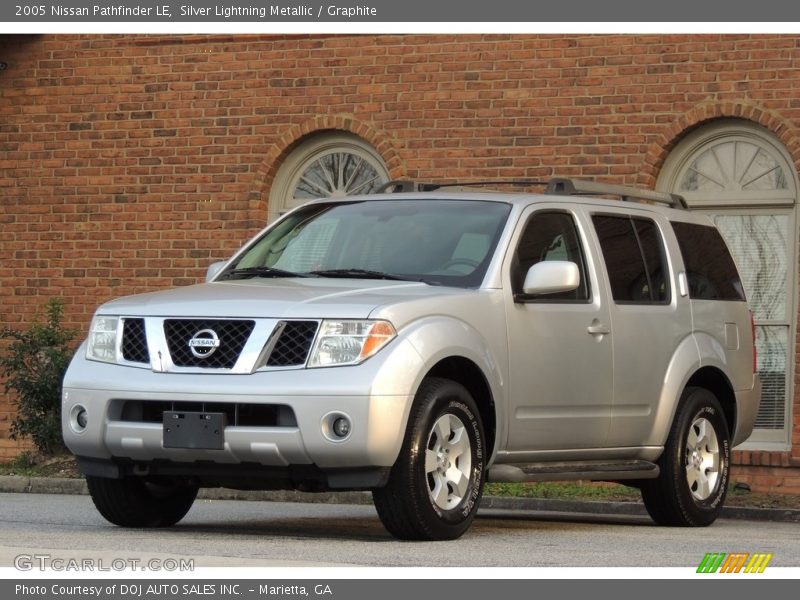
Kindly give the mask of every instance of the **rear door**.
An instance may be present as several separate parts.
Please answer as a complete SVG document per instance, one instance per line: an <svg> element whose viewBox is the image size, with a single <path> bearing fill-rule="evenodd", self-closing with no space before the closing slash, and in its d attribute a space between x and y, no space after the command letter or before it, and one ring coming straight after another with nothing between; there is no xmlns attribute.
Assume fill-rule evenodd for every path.
<svg viewBox="0 0 800 600"><path fill-rule="evenodd" d="M653 428L657 407L667 371L676 349L691 332L691 309L688 302L678 294L675 269L669 256L677 256L676 244L667 220L657 212L595 207L590 216L605 268L610 304L614 360L614 394L611 424L607 444L612 447L636 447L644 444ZM666 251L668 242L672 252Z"/></svg>

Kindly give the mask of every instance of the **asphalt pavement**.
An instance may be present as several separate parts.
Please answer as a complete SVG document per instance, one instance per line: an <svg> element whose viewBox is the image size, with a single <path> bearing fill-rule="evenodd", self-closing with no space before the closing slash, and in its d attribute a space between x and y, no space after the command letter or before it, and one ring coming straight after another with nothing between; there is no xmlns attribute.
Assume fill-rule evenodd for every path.
<svg viewBox="0 0 800 600"><path fill-rule="evenodd" d="M645 515L594 514L503 509L482 507L472 528L460 540L433 543L396 541L386 533L371 505L215 500L199 499L184 520L174 528L153 530L125 530L110 525L96 512L89 496L65 494L0 493L0 566L12 566L15 556L42 552L61 558L144 559L150 557L193 557L196 566L521 566L695 567L707 552L773 552L772 566L800 566L800 524L723 518L710 527L698 529L656 527Z"/></svg>
<svg viewBox="0 0 800 600"><path fill-rule="evenodd" d="M556 512L645 516L646 512L641 502L616 502L579 499L550 499L544 498L483 496L481 505L485 510L489 508L544 512ZM219 488L200 489L199 497L208 500L245 500L334 504L372 504L371 494L367 492L306 493L293 491L248 491ZM88 491L84 478L0 476L0 492L51 494L70 494L87 495ZM722 517L737 519L793 522L800 523L800 509L786 508L765 508L724 506Z"/></svg>

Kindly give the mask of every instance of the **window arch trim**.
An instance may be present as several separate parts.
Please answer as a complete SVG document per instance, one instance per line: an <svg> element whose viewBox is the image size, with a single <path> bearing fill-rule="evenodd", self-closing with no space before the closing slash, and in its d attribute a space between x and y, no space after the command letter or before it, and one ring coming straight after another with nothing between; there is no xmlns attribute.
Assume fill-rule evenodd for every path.
<svg viewBox="0 0 800 600"><path fill-rule="evenodd" d="M657 190L679 193L683 195L690 207L697 208L764 207L777 206L790 207L796 204L800 183L791 157L783 144L774 133L756 123L741 119L726 118L704 124L688 134L676 144L667 157L656 183ZM720 144L733 141L744 141L753 144L766 152L782 168L787 184L786 188L766 190L734 191L727 190L714 194L704 191L680 190L680 183L689 166L703 153Z"/></svg>
<svg viewBox="0 0 800 600"><path fill-rule="evenodd" d="M380 154L369 142L353 133L337 130L328 130L308 135L297 143L277 168L269 193L268 218L270 222L314 197L341 197L355 193L367 193L375 186L365 185L351 177L353 170L365 170L376 176L377 183L385 183L391 179L389 170ZM345 173L341 167L343 160L336 155L344 155L355 158L345 167L351 171ZM312 196L308 193L295 194L300 185L308 192L318 192L319 196ZM346 193L341 189L333 190L333 188L346 188L351 193ZM308 176L309 170L313 171L313 176Z"/></svg>
<svg viewBox="0 0 800 600"><path fill-rule="evenodd" d="M782 408L775 400L761 407L753 436L739 448L749 450L771 450L784 451L790 448L796 405L794 380L797 360L794 345L791 341L797 331L797 217L798 175L789 151L778 134L753 121L737 118L722 118L702 124L676 143L665 160L656 183L658 190L683 194L690 208L697 209L715 219L740 219L750 223L775 216L785 222L786 265L783 279L771 276L763 278L771 283L779 282L784 289L784 304L780 315L759 313L759 307L755 305L757 338L762 337L759 355L759 368L765 388L771 387L779 392L783 390ZM761 191L728 189L720 192L683 190L680 185L687 169L703 152L717 144L733 140L746 140L765 150L784 171L786 187ZM772 369L766 362L765 357L777 364L784 360L784 368ZM769 344L775 351L764 351ZM774 419L775 425L770 425L770 419Z"/></svg>

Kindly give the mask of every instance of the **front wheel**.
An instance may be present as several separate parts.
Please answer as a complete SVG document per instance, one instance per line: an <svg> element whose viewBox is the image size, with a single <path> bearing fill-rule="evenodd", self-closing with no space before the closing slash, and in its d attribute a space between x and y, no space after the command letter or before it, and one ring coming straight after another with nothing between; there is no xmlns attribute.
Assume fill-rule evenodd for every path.
<svg viewBox="0 0 800 600"><path fill-rule="evenodd" d="M197 486L181 485L174 483L154 483L138 478L111 479L87 476L87 486L96 508L105 519L118 526L136 528L172 526L183 518L192 506L198 491Z"/></svg>
<svg viewBox="0 0 800 600"><path fill-rule="evenodd" d="M482 493L485 477L485 461L484 430L478 409L471 395L462 385L446 379L428 378L422 384L412 407L407 430L401 453L392 469L386 487L372 491L378 514L386 529L397 538L412 540L446 540L458 538L467 530L475 516Z"/></svg>
<svg viewBox="0 0 800 600"><path fill-rule="evenodd" d="M689 386L684 392L659 464L661 472L657 479L642 481L641 490L646 510L658 525L682 526L707 526L714 522L721 512L728 487L730 458L730 436L724 414L717 398L707 389Z"/></svg>

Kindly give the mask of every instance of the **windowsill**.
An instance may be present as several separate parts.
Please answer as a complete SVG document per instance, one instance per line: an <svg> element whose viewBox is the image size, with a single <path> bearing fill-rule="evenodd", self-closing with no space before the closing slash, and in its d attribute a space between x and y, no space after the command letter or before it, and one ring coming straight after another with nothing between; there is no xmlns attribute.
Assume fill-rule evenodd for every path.
<svg viewBox="0 0 800 600"><path fill-rule="evenodd" d="M791 449L791 445L784 441L747 441L733 448L733 451L760 452L789 452Z"/></svg>

